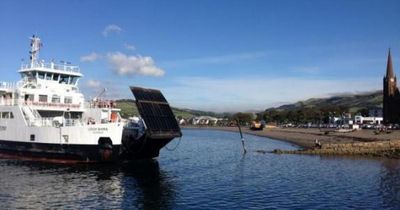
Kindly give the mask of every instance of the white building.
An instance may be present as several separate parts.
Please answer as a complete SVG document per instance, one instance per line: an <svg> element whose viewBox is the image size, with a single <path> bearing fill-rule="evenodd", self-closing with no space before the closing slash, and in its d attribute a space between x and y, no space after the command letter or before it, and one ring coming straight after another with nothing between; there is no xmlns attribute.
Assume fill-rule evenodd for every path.
<svg viewBox="0 0 400 210"><path fill-rule="evenodd" d="M360 115L356 115L358 116L355 116L355 123L358 124L371 124L380 125L382 123L383 119L383 117L364 117Z"/></svg>
<svg viewBox="0 0 400 210"><path fill-rule="evenodd" d="M199 117L194 117L192 120L192 124L195 125L216 125L219 119L214 117L208 116L197 116Z"/></svg>

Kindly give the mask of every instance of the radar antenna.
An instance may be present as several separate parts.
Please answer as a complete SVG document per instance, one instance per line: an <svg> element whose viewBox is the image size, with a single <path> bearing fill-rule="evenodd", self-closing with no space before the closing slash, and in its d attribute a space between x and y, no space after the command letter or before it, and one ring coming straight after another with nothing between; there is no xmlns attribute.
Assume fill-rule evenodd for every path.
<svg viewBox="0 0 400 210"><path fill-rule="evenodd" d="M93 98L93 102L94 101L100 100L98 99L107 92L107 90L105 87L97 96Z"/></svg>

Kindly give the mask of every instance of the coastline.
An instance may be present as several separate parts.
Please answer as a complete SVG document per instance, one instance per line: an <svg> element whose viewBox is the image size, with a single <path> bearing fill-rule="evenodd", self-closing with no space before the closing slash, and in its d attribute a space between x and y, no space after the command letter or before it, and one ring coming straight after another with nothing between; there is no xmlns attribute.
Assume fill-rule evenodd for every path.
<svg viewBox="0 0 400 210"><path fill-rule="evenodd" d="M316 154L320 155L324 154L335 155L365 155L386 157L393 158L399 158L400 150L400 131L396 130L389 133L385 133L375 134L374 130L362 130L345 133L333 132L326 134L318 129L308 128L266 128L260 131L253 131L246 127L242 127L242 132L247 134L270 138L287 142L299 146L301 149L294 151L286 151L276 150L275 153L296 154ZM236 132L240 132L237 127L188 126L184 126L183 128L196 129L206 129ZM320 148L315 148L315 142L316 138L323 146Z"/></svg>

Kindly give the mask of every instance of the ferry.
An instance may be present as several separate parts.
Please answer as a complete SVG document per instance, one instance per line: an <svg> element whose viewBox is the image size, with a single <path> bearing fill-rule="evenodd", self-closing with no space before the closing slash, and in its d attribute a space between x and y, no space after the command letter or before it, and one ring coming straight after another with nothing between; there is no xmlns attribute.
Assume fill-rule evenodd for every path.
<svg viewBox="0 0 400 210"><path fill-rule="evenodd" d="M39 59L39 55L42 45L40 38L34 35L30 39L30 57L29 62L23 63L18 71L21 77L19 81L14 83L6 82L0 82L0 157L61 162L112 162L154 158L159 156L159 150L175 138L183 136L174 115L166 99L159 90L136 87L130 87L140 114L140 118L129 120L122 119L120 115L120 109L116 108L116 102L109 100L101 100L97 98L87 101L80 91L78 84L83 75L79 67L65 62L60 63L48 62Z"/></svg>

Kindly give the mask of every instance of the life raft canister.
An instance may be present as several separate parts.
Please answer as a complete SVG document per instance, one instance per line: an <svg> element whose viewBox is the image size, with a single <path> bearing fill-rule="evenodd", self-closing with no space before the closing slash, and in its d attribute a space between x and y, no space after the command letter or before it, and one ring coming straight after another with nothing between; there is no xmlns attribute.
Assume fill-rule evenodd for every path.
<svg viewBox="0 0 400 210"><path fill-rule="evenodd" d="M118 118L118 116L116 112L111 112L111 116L110 119L111 117L111 122L117 122Z"/></svg>

